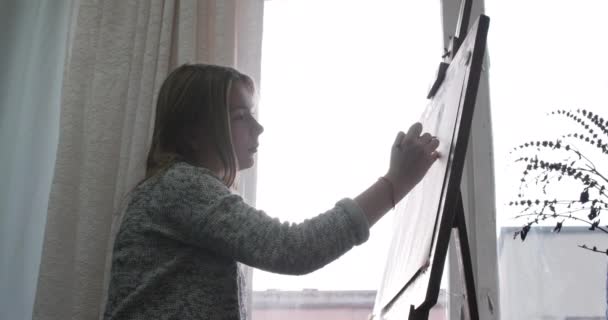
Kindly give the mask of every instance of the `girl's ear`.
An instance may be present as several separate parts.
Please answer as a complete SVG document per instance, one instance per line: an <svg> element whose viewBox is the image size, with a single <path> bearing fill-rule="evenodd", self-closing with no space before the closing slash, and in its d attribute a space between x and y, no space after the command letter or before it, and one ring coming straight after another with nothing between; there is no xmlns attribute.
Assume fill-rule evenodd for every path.
<svg viewBox="0 0 608 320"><path fill-rule="evenodd" d="M204 148L204 142L203 135L199 132L196 131L198 130L190 130L185 136L187 140L186 143L190 149L196 152L201 152Z"/></svg>
<svg viewBox="0 0 608 320"><path fill-rule="evenodd" d="M207 154L211 150L212 146L207 135L203 131L199 129L194 129L184 135L187 139L186 144L190 149L198 154Z"/></svg>

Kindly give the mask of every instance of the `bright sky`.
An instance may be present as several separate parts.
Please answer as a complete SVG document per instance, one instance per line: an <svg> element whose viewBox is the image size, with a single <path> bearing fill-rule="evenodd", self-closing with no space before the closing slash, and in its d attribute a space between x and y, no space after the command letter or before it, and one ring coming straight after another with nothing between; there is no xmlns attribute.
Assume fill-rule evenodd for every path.
<svg viewBox="0 0 608 320"><path fill-rule="evenodd" d="M356 196L387 170L390 147L396 133L417 120L426 105L426 93L442 52L439 1L341 0L274 0L265 2L265 12L260 111L259 118L266 131L260 138L258 161L258 207L285 221L298 222L330 209L340 198ZM490 71L496 171L497 217L499 224L512 224L511 213L502 205L516 194L508 153L511 147L531 138L554 136L569 122L545 117L545 113L556 108L584 107L594 110L608 110L603 94L608 86L603 60L608 48L604 39L608 24L605 19L608 3L602 0L573 2L560 0L487 0L486 5L491 21L489 35ZM312 288L324 290L377 289L381 279L391 235L392 216L388 215L374 227L369 241L328 266L310 275L298 277L283 276L255 271L254 290L276 289L293 290Z"/></svg>

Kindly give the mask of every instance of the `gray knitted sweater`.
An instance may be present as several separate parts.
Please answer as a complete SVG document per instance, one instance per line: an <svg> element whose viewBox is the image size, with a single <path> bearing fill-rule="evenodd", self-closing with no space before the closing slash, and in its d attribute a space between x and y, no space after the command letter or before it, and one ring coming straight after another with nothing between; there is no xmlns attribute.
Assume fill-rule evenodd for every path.
<svg viewBox="0 0 608 320"><path fill-rule="evenodd" d="M244 319L244 302L241 295L242 281L237 262L272 272L296 275L305 274L318 269L337 258L353 247L366 241L369 235L369 225L362 211L353 200L347 198L338 202L334 208L316 217L297 224L283 223L246 204L241 197L233 193L207 169L193 166L182 162L174 165L164 173L147 181L134 190L114 242L110 279L104 319L136 319L140 320L161 319Z"/></svg>

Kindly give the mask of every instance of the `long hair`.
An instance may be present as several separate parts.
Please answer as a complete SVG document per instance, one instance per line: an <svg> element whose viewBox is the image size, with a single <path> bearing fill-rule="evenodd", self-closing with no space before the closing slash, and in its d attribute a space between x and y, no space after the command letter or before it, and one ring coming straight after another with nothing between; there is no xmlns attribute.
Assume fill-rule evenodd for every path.
<svg viewBox="0 0 608 320"><path fill-rule="evenodd" d="M222 180L229 188L234 184L238 168L238 164L231 136L230 119L228 103L228 98L231 87L235 81L239 81L254 91L254 84L251 78L232 68L214 65L196 64L185 64L172 71L164 81L159 91L156 108L156 115L153 135L146 165L146 177L144 181L162 172L178 161L192 162L198 152L196 145L208 145L207 151L216 153L208 156L215 157L220 160L222 168Z"/></svg>

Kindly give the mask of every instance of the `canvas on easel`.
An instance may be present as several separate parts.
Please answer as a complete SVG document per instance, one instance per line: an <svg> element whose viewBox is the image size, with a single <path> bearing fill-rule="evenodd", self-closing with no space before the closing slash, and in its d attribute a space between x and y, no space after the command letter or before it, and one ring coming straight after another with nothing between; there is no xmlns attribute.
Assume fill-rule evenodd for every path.
<svg viewBox="0 0 608 320"><path fill-rule="evenodd" d="M465 278L469 302L468 307L472 319L478 318L471 263L460 191L460 184L484 55L489 21L487 16L481 15L467 34L466 29L468 22L466 5L470 13L470 1L461 8L461 17L458 28L465 27L463 31L458 31L451 47L452 55L448 61L441 64L437 79L429 95L431 100L420 120L425 131L437 136L441 143L438 149L442 156L431 168L425 177L396 208L396 224L383 280L377 294L374 312L374 319L427 319L429 310L437 301L448 246L452 230L456 229L461 251L461 262L464 266Z"/></svg>

